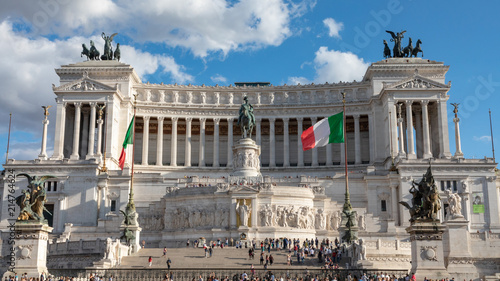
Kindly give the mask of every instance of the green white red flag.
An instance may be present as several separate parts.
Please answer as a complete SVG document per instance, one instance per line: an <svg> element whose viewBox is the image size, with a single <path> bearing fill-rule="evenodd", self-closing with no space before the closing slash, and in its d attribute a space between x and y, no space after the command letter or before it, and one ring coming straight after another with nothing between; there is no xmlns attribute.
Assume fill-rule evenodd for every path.
<svg viewBox="0 0 500 281"><path fill-rule="evenodd" d="M330 143L344 143L343 115L343 111L327 118L322 119L313 126L304 131L301 136L302 144L304 151L317 147L325 146Z"/></svg>
<svg viewBox="0 0 500 281"><path fill-rule="evenodd" d="M123 170L125 164L126 156L126 149L129 143L133 145L133 141L134 129L133 131L134 120L135 116L134 116L131 121L128 127L128 129L124 140L123 145L122 151L119 160L119 167Z"/></svg>

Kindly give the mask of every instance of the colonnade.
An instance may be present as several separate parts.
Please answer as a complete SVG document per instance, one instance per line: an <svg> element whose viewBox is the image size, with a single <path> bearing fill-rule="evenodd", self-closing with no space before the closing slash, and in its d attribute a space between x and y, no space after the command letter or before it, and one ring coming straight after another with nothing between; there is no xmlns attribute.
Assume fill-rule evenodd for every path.
<svg viewBox="0 0 500 281"><path fill-rule="evenodd" d="M166 150L163 148L164 132L164 122L169 120L172 127L170 135L170 161L168 165L172 167L181 166L192 166L193 146L198 145L198 164L194 163L199 167L206 167L210 161L212 167L218 167L225 162L227 167L232 165L232 148L235 137L233 128L236 119L232 117L220 118L221 117L209 118L204 117L196 118L190 117L182 118L185 125L185 138L180 140L178 135L179 117L155 116L138 116L137 120L143 120L142 140L140 160L136 157L136 164L164 166L164 154ZM312 150L311 163L305 163L304 154L300 137L304 129L304 117L290 118L286 117L280 118L270 117L272 118L257 118L253 136L257 144L266 148L267 153L261 155L261 161L271 168L279 166L287 167L294 166L320 166L317 148ZM360 114L348 116L354 120L354 155L352 164L362 164L369 161L362 162L362 155L360 125ZM343 144L329 144L326 148L326 161L320 165L330 165L344 163ZM298 142L296 148L291 147L290 123L294 118L297 123L297 135L293 139ZM156 141L151 141L150 134L151 119L156 119L158 126ZM199 132L196 144L193 139L192 132L193 120L197 120L199 125ZM206 128L207 120L213 128L211 143L207 143ZM281 141L277 142L276 125L277 120L281 120L283 133L279 135ZM266 143L263 143L262 121L267 121L269 130L266 136ZM223 120L227 123L227 134L221 135L221 124ZM342 153L334 156L339 159L334 159L333 150L333 145L337 145ZM296 152L297 163L291 163L290 158L291 154ZM277 159L277 151L278 145L282 145L283 153ZM321 119L320 117L310 117L312 126ZM211 161L207 159L207 148L213 146L211 153ZM224 137L224 143L227 138L227 147L221 147L220 137ZM223 153L227 155L227 161L221 161L220 157ZM180 149L184 151L184 159L179 159ZM156 152L150 151L154 146L156 142ZM149 158L156 154L155 160ZM179 143L184 140L184 144Z"/></svg>

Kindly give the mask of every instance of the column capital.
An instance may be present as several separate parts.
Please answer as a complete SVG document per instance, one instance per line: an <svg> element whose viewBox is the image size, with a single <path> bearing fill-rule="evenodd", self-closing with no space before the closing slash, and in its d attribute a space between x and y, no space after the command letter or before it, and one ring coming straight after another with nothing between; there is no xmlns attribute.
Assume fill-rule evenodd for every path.
<svg viewBox="0 0 500 281"><path fill-rule="evenodd" d="M256 124L261 124L262 119L258 118L259 119L256 118L255 120Z"/></svg>
<svg viewBox="0 0 500 281"><path fill-rule="evenodd" d="M429 104L429 100L421 100L420 102L422 106L427 106Z"/></svg>
<svg viewBox="0 0 500 281"><path fill-rule="evenodd" d="M68 102L62 102L62 105L65 109L68 105Z"/></svg>
<svg viewBox="0 0 500 281"><path fill-rule="evenodd" d="M150 117L151 116L142 116L142 117L144 121L148 121L149 123Z"/></svg>
<svg viewBox="0 0 500 281"><path fill-rule="evenodd" d="M319 117L312 117L310 118L312 122L313 121L315 124L316 122L318 118Z"/></svg>
<svg viewBox="0 0 500 281"><path fill-rule="evenodd" d="M274 123L276 120L276 118L268 118L268 119L270 123Z"/></svg>
<svg viewBox="0 0 500 281"><path fill-rule="evenodd" d="M186 117L185 119L187 123L191 123L193 119L192 117Z"/></svg>
<svg viewBox="0 0 500 281"><path fill-rule="evenodd" d="M207 119L208 118L199 118L199 119L201 123L205 123Z"/></svg>
<svg viewBox="0 0 500 281"><path fill-rule="evenodd" d="M360 114L354 114L352 115L355 120L359 120L360 116Z"/></svg>
<svg viewBox="0 0 500 281"><path fill-rule="evenodd" d="M404 101L407 107L412 105L413 104L413 100L406 100Z"/></svg>
<svg viewBox="0 0 500 281"><path fill-rule="evenodd" d="M163 116L158 116L157 119L159 122L163 122L165 117Z"/></svg>
<svg viewBox="0 0 500 281"><path fill-rule="evenodd" d="M235 120L234 119L233 117L229 117L228 119L227 117L227 122L230 123L231 123Z"/></svg>
<svg viewBox="0 0 500 281"><path fill-rule="evenodd" d="M213 120L216 125L219 125L220 124L220 120L222 119L218 118L214 118Z"/></svg>
<svg viewBox="0 0 500 281"><path fill-rule="evenodd" d="M95 108L97 104L97 102L90 102L89 104L91 108Z"/></svg>
<svg viewBox="0 0 500 281"><path fill-rule="evenodd" d="M303 117L297 117L296 120L301 122L305 119Z"/></svg>
<svg viewBox="0 0 500 281"><path fill-rule="evenodd" d="M171 117L172 122L177 122L179 118L177 117Z"/></svg>
<svg viewBox="0 0 500 281"><path fill-rule="evenodd" d="M82 102L75 102L73 103L75 107L76 108L81 108L82 104Z"/></svg>
<svg viewBox="0 0 500 281"><path fill-rule="evenodd" d="M290 118L286 117L285 118L281 118L283 121L283 123L288 124L288 123L290 120Z"/></svg>

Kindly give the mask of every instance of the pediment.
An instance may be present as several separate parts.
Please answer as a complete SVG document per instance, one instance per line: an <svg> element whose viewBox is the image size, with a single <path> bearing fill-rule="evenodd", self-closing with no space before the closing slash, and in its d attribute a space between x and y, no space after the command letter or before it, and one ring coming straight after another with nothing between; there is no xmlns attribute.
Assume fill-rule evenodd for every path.
<svg viewBox="0 0 500 281"><path fill-rule="evenodd" d="M53 84L53 91L113 91L117 90L117 86L113 87L111 87L98 81L94 80L90 78L86 75L84 75L81 79L77 80L61 85L57 87Z"/></svg>
<svg viewBox="0 0 500 281"><path fill-rule="evenodd" d="M448 89L452 86L450 84L446 85L427 78L419 75L415 75L405 79L385 86L386 89Z"/></svg>

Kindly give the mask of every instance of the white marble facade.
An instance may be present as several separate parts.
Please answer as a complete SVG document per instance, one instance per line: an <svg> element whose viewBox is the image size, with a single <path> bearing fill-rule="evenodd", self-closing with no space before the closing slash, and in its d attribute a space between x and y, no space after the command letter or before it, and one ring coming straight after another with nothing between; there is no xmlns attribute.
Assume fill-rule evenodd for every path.
<svg viewBox="0 0 500 281"><path fill-rule="evenodd" d="M238 237L242 226L252 237L337 237L340 223L340 211L344 198L344 145L336 144L303 152L300 140L301 133L317 121L342 111L341 91L346 93L347 157L352 205L357 212L361 236L393 241L408 239L409 213L397 202L410 200L411 180L419 180L430 162L445 205L439 218L444 222L447 216L457 217L459 209L467 223L467 230L474 234L478 232L496 243L500 232L499 185L493 159L465 159L450 151L448 94L451 86L444 80L449 67L440 62L418 58L394 58L373 63L360 82L343 82L334 84L235 86L174 85L142 83L131 65L113 61L90 61L61 66L56 72L60 78L60 85L53 88L57 103L55 127L54 154L27 161L10 159L4 168L36 175L50 174L56 176L48 190L47 203L54 212L52 223L55 235L62 234L66 223L72 223L71 240L118 237L120 218L119 211L127 205L132 155L134 150L134 194L142 230L141 239L154 246L181 243L184 239ZM252 138L260 148L260 156L251 155L252 163L242 162L233 156L233 148L242 136L236 124L238 111L245 95L255 108L256 124ZM126 168L121 172L118 162L126 130L133 115L134 94L137 98L136 136L135 144L127 149ZM241 165L248 167L259 166L261 175L245 177L231 176L233 166ZM4 179L3 184L0 229L5 229L8 224L7 183ZM237 217L236 206L243 199L250 209L246 225ZM485 206L484 213L473 212L473 196L481 195ZM98 177L105 151L109 172ZM480 246L471 249L471 256L481 257L486 255ZM17 193L27 184L20 180L16 183ZM399 173L390 172L392 158ZM476 243L482 239L479 235L471 240ZM106 105L102 118L98 110Z"/></svg>

